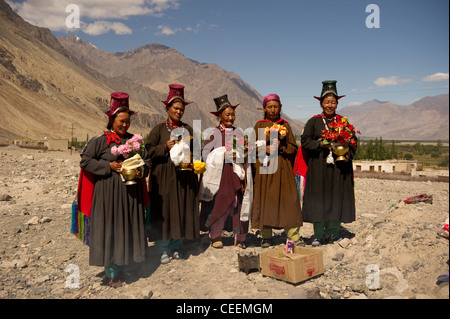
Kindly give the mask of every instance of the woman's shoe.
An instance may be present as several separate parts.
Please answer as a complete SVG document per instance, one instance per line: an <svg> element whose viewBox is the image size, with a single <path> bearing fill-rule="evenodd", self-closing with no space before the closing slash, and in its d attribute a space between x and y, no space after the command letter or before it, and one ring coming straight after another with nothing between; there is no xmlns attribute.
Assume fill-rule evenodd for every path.
<svg viewBox="0 0 450 319"><path fill-rule="evenodd" d="M168 264L170 261L170 259L167 253L165 252L164 251L161 257L161 264Z"/></svg>
<svg viewBox="0 0 450 319"><path fill-rule="evenodd" d="M324 239L322 238L318 239L320 238L314 238L311 244L313 248L314 247L318 247L324 244Z"/></svg>
<svg viewBox="0 0 450 319"><path fill-rule="evenodd" d="M119 279L115 278L110 278L109 281L109 286L113 288L117 288L122 286L122 282Z"/></svg>
<svg viewBox="0 0 450 319"><path fill-rule="evenodd" d="M173 258L179 260L183 258L181 257L183 257L181 253L177 251L176 250L173 254Z"/></svg>
<svg viewBox="0 0 450 319"><path fill-rule="evenodd" d="M328 243L332 243L341 241L343 239L342 237L338 235L339 236L330 236L328 239Z"/></svg>
<svg viewBox="0 0 450 319"><path fill-rule="evenodd" d="M263 238L261 243L261 247L264 248L269 248L272 244L272 239L265 239Z"/></svg>
<svg viewBox="0 0 450 319"><path fill-rule="evenodd" d="M247 248L244 242L243 241L239 241L235 240L234 242L234 246L242 249L246 249Z"/></svg>
<svg viewBox="0 0 450 319"><path fill-rule="evenodd" d="M218 249L223 248L223 244L221 240L221 237L219 237L217 238L212 240L212 245L213 247Z"/></svg>
<svg viewBox="0 0 450 319"><path fill-rule="evenodd" d="M297 239L299 240L295 241L294 245L296 246L303 247L307 246L306 245L306 244L303 239L299 238L301 239Z"/></svg>

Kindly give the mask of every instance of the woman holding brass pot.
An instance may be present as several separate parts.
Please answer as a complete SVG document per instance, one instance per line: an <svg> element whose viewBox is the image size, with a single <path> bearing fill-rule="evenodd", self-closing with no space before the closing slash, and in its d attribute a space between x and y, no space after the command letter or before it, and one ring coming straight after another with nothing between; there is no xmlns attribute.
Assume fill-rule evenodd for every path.
<svg viewBox="0 0 450 319"><path fill-rule="evenodd" d="M109 279L109 286L116 287L122 285L118 275L124 266L134 262L144 262L147 245L145 214L146 208L149 204L149 199L144 177L148 174L151 164L151 160L144 147L137 146L140 157L138 173L135 178L136 183L132 185L126 185L121 173L123 162L130 154L126 151L117 154L117 149L123 149L127 142L135 138L128 130L130 126L130 116L135 113L130 111L128 103L128 94L114 91L111 95L110 111L106 112L109 118L107 130L100 135L90 140L82 151L80 164L82 171L82 175L91 178L93 189L91 197L92 203L89 207L90 219L88 223L84 223L84 232L89 227L89 265L104 266L105 272ZM90 196L83 195L78 204L84 214L83 206ZM88 183L84 182L79 189L88 187Z"/></svg>
<svg viewBox="0 0 450 319"><path fill-rule="evenodd" d="M355 221L355 202L352 160L355 154L357 140L355 136L351 136L348 145L349 150L343 157L339 157L332 153L333 144L331 144L323 138L323 132L328 130L336 123L341 123L343 118L336 113L338 100L344 96L338 96L336 88L336 81L323 81L321 96L315 98L319 100L323 112L309 119L305 126L301 139L302 148L308 152L307 170L303 204L303 221L314 223L314 237L312 245L316 246L341 239L339 235L341 222L348 223Z"/></svg>

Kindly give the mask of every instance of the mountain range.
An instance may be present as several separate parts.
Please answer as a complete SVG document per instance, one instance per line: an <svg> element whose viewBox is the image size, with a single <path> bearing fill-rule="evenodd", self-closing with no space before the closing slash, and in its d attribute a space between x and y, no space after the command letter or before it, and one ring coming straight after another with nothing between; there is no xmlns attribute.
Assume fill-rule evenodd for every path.
<svg viewBox="0 0 450 319"><path fill-rule="evenodd" d="M444 94L436 96L425 97L417 101L410 105L399 105L392 103L375 100L369 101L360 105L343 107L338 113L346 116L357 129L361 131L362 137L366 138L376 138L406 140L436 140L447 141L449 138L449 94Z"/></svg>
<svg viewBox="0 0 450 319"><path fill-rule="evenodd" d="M188 58L174 49L158 44L150 44L124 52L111 53L100 50L90 43L74 35L57 38L47 29L31 25L18 16L4 0L0 0L0 113L3 123L0 133L0 144L10 143L14 138L25 137L40 139L45 138L68 138L72 136L80 140L99 134L106 126L107 118L104 112L108 109L111 92L120 91L130 93L130 107L138 113L132 117L132 133L147 134L155 124L165 120L167 116L164 105L161 101L166 99L169 83L177 83L186 85L185 99L195 102L187 106L183 120L191 125L193 120L201 120L203 130L217 125L217 119L210 112L215 111L214 98L227 93L231 104L240 104L236 109L237 117L235 125L244 129L250 127L264 115L261 109L262 95L233 72L229 72L215 64L201 63ZM448 94L441 96L427 97L409 106L400 106L388 102L370 101L358 106L341 108L340 113L348 116L364 137L376 137L406 139L435 139L448 140ZM283 114L283 118L289 121L296 135L300 135L305 123Z"/></svg>

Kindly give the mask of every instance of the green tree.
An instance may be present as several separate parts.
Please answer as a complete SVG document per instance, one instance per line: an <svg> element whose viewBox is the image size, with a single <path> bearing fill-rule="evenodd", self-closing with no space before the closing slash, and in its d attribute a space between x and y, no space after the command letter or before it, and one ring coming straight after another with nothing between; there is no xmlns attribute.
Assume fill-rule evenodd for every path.
<svg viewBox="0 0 450 319"><path fill-rule="evenodd" d="M410 153L405 153L403 158L406 160L412 160L413 159L413 155Z"/></svg>
<svg viewBox="0 0 450 319"><path fill-rule="evenodd" d="M366 154L366 159L370 160L374 160L375 158L375 146L372 140L371 139L367 145L366 152L365 156Z"/></svg>
<svg viewBox="0 0 450 319"><path fill-rule="evenodd" d="M390 159L397 159L398 157L397 151L396 149L395 142L393 139L391 143L390 155Z"/></svg>

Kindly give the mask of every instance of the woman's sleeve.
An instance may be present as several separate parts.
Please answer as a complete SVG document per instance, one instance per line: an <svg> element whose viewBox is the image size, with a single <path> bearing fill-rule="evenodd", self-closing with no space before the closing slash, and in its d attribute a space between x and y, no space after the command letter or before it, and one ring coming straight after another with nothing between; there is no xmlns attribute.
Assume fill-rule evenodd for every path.
<svg viewBox="0 0 450 319"><path fill-rule="evenodd" d="M106 143L102 137L98 137L94 140L90 141L84 151L82 157L80 164L80 167L85 170L99 176L107 176L111 174L110 162L103 159L101 159L101 153L103 150L104 143Z"/></svg>
<svg viewBox="0 0 450 319"><path fill-rule="evenodd" d="M295 155L297 153L298 149L292 129L288 122L287 121L284 125L288 131L288 132L285 138L286 139L286 143L282 143L280 147L280 153L285 156L291 155Z"/></svg>
<svg viewBox="0 0 450 319"><path fill-rule="evenodd" d="M309 119L304 128L303 132L301 136L301 143L302 147L309 151L318 151L320 147L320 141L316 139L314 132L314 122L316 122L312 119Z"/></svg>
<svg viewBox="0 0 450 319"><path fill-rule="evenodd" d="M354 158L356 153L358 140L356 136L353 136L351 140L357 141L356 142L353 147L350 143L349 146L349 148L350 160L354 160L352 159Z"/></svg>
<svg viewBox="0 0 450 319"><path fill-rule="evenodd" d="M155 126L150 133L148 143L147 141L146 148L150 156L151 160L155 161L159 158L163 158L162 157L166 158L168 154L169 153L165 151L165 143L160 143L160 139L159 126Z"/></svg>
<svg viewBox="0 0 450 319"><path fill-rule="evenodd" d="M145 146L142 152L142 158L145 163L144 167L143 168L143 177L147 177L151 168L151 165L152 163L150 155Z"/></svg>

